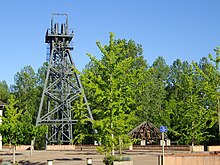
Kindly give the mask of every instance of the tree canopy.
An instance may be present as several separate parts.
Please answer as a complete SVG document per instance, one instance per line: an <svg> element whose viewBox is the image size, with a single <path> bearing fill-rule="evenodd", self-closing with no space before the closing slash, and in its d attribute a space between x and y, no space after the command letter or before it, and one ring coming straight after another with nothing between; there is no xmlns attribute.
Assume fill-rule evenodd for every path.
<svg viewBox="0 0 220 165"><path fill-rule="evenodd" d="M220 121L220 94L219 96L220 78L219 66L220 58L220 48L216 47L214 50L215 57L211 54L206 57L201 57L201 60L197 62L182 61L178 58L169 66L163 57L157 57L151 66L147 62L141 44L136 44L133 40L117 39L113 33L110 32L109 43L103 46L98 40L96 43L100 51L101 58L97 59L95 55L88 54L90 61L85 67L80 76L84 87L84 91L86 95L94 117L93 126L99 133L93 136L103 144L109 146L110 150L121 145L120 141L127 142L127 133L142 122L147 121L151 122L158 127L165 124L169 129L168 136L172 141L176 141L180 144L189 144L194 143L198 144L209 143L219 143ZM45 72L49 64L45 63L40 67L36 73L31 66L26 66L15 74L15 83L10 88L5 81L0 81L0 100L8 104L4 113L4 122L9 125L3 130L10 127L9 118L12 124L19 120L18 124L34 125L36 120L39 105L45 77ZM73 105L75 110L74 115L81 121L75 126L76 141L82 143L84 138L88 135L89 131L82 129L87 121L85 114L84 102L80 101ZM33 130L32 125L30 128L26 127L23 133L27 134ZM8 142L6 132L2 132L4 142ZM23 139L20 143L25 144L29 143L29 140ZM15 113L11 118L9 113ZM10 94L13 94L14 98L10 98ZM15 127L11 126L11 129Z"/></svg>

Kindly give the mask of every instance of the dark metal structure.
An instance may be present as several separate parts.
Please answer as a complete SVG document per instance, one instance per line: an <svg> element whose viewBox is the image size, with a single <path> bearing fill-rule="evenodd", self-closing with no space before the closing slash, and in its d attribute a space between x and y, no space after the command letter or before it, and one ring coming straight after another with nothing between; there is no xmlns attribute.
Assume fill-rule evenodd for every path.
<svg viewBox="0 0 220 165"><path fill-rule="evenodd" d="M4 109L4 106L7 104L5 103L0 100L0 109Z"/></svg>
<svg viewBox="0 0 220 165"><path fill-rule="evenodd" d="M43 91L39 109L37 118L36 125L43 124L48 126L47 142L55 144L59 143L61 144L66 143L70 143L73 138L73 126L77 121L73 117L73 113L72 106L81 95L88 110L88 118L93 119L92 114L85 95L83 89L79 76L76 72L74 63L70 51L74 49L70 44L73 37L73 31L69 32L68 27L68 14L53 14L51 22L51 28L47 30L45 38L45 42L49 44L50 49L49 62ZM59 27L59 23L54 23L54 17L64 17L65 21Z"/></svg>
<svg viewBox="0 0 220 165"><path fill-rule="evenodd" d="M156 143L160 140L162 139L162 135L159 129L151 123L146 121L147 122L143 122L138 126L128 133L128 135L132 137L133 139L137 139L146 140L148 144ZM167 139L167 135L165 133L165 139Z"/></svg>

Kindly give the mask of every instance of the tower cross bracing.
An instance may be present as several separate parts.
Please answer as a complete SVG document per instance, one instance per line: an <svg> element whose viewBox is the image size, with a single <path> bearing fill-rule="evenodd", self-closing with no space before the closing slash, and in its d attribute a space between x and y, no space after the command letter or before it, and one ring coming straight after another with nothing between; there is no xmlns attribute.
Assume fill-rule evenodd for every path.
<svg viewBox="0 0 220 165"><path fill-rule="evenodd" d="M51 22L51 28L47 30L45 38L45 42L48 43L50 49L48 65L44 87L42 95L39 109L37 118L36 125L42 124L47 125L48 129L47 137L46 138L48 143L70 143L73 139L73 126L78 121L74 118L72 106L75 101L82 95L85 104L88 111L88 118L93 119L92 114L85 95L83 91L83 87L79 76L76 71L73 59L71 55L71 51L74 48L70 45L73 38L73 31L69 32L68 25L68 18L67 14L53 14ZM66 18L65 23L62 23L60 27L58 23L53 22L55 16L62 16Z"/></svg>

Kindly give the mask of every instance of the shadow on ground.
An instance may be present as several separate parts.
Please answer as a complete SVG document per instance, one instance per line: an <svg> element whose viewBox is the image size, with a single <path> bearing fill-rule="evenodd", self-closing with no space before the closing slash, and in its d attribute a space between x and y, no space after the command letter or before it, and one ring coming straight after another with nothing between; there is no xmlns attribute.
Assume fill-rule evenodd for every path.
<svg viewBox="0 0 220 165"><path fill-rule="evenodd" d="M81 152L74 152L76 153L73 152L71 153L66 153L66 155L101 155L99 153L95 152L90 152L84 153L86 152L79 153Z"/></svg>
<svg viewBox="0 0 220 165"><path fill-rule="evenodd" d="M0 156L12 156L14 154L12 153L0 153ZM15 153L16 156L20 155L24 155L21 153Z"/></svg>
<svg viewBox="0 0 220 165"><path fill-rule="evenodd" d="M19 161L18 163L22 165L45 165L45 163L37 162L23 161Z"/></svg>
<svg viewBox="0 0 220 165"><path fill-rule="evenodd" d="M82 161L84 159L78 158L57 158L59 159L55 159L53 160L62 161Z"/></svg>

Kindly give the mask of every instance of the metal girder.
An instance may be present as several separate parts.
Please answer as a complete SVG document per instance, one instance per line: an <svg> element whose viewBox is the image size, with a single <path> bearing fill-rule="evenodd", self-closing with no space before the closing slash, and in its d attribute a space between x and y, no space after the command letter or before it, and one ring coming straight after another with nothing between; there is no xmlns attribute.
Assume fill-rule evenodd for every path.
<svg viewBox="0 0 220 165"><path fill-rule="evenodd" d="M66 23L61 24L61 31L59 31L59 24L57 23L53 24L53 17L61 14L56 14L52 16L51 24L51 28L47 30L45 40L45 42L49 44L50 48L50 53L49 62L43 91L37 118L36 125L42 124L47 125L48 129L47 142L52 143L58 143L71 142L73 139L73 125L78 121L73 118L72 104L79 98L79 94L83 94L84 103L86 103L89 118L93 119L93 117L85 95L83 89L79 76L74 70L75 66L70 51L74 48L69 45L73 37L73 32L69 33L68 30L68 18L66 14L60 16L66 16Z"/></svg>

